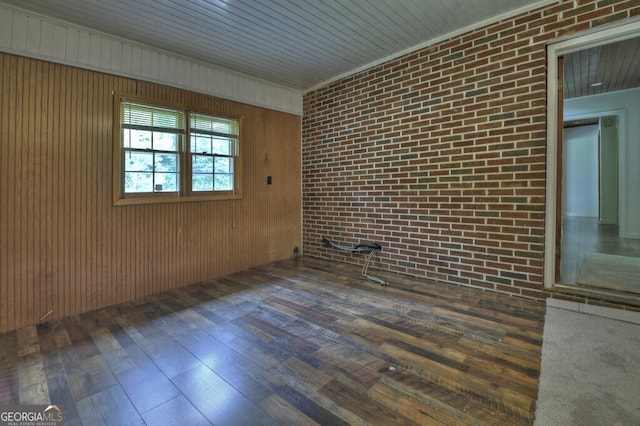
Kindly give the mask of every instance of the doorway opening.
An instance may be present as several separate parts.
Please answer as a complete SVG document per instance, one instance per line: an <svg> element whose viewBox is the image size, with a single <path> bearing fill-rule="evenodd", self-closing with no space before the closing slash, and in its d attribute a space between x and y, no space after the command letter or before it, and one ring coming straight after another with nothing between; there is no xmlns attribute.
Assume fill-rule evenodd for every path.
<svg viewBox="0 0 640 426"><path fill-rule="evenodd" d="M640 235L634 235L640 218L629 216L627 184L634 172L626 169L626 157L628 153L625 108L604 110L573 107L577 99L565 100L565 94L570 89L562 85L571 78L565 74L567 65L575 67L576 53L593 57L594 49L640 38L640 20L592 32L548 45L547 52L548 67L547 126L547 203L545 229L545 254L544 285L547 290L556 288L583 293L596 293L600 297L640 300L640 278L633 278L640 275ZM625 282L625 272L636 285L631 287L602 285L608 279L612 282ZM612 277L602 277L612 271L619 274ZM632 147L634 154L640 148ZM613 91L625 89L612 88Z"/></svg>

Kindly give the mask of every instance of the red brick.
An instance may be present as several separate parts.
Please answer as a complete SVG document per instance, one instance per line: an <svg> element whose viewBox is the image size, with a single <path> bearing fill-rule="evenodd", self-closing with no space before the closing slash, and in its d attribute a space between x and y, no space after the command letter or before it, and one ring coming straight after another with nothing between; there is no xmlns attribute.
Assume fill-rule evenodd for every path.
<svg viewBox="0 0 640 426"><path fill-rule="evenodd" d="M385 247L375 266L386 270L535 299L548 297L542 286L546 163L546 41L622 18L640 15L636 0L612 2L584 1L555 3L449 39L307 93L303 101L303 252L307 255L360 264L362 259L339 255L323 247L317 236L331 234L339 241L349 244L373 237Z"/></svg>

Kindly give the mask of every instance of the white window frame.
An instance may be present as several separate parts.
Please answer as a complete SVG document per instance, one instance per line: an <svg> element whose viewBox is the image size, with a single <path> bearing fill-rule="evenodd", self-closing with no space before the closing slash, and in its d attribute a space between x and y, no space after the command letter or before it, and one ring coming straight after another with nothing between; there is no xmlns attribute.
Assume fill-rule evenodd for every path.
<svg viewBox="0 0 640 426"><path fill-rule="evenodd" d="M640 35L640 20L636 20L622 25L618 24L586 32L579 35L573 35L566 39L553 41L547 47L547 150L545 233L545 244L543 278L545 290L552 290L558 284L555 279L556 257L556 220L557 206L556 202L558 157L557 152L558 147L557 132L558 126L563 124L558 122L558 98L557 94L559 78L558 71L558 58L570 53L631 38ZM624 182L621 182L620 191L625 191Z"/></svg>

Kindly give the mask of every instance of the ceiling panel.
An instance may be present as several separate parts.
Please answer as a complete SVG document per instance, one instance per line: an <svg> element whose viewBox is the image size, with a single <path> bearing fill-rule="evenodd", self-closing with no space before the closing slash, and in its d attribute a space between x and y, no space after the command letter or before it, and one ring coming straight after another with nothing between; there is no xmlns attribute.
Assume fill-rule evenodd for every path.
<svg viewBox="0 0 640 426"><path fill-rule="evenodd" d="M0 2L120 37L180 54L290 87L304 90L428 42L473 26L484 21L542 5L550 1L532 0L357 0L346 1L324 0L16 0L1 0Z"/></svg>
<svg viewBox="0 0 640 426"><path fill-rule="evenodd" d="M640 38L633 38L572 53L564 56L564 99L593 95L608 92L640 87Z"/></svg>

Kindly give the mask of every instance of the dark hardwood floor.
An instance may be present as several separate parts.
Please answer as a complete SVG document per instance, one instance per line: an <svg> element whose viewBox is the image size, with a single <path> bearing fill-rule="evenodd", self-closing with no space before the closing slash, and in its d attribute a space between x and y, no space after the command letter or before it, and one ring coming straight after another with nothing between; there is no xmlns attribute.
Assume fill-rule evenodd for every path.
<svg viewBox="0 0 640 426"><path fill-rule="evenodd" d="M362 278L353 266L300 258L283 261L136 301L0 335L0 405L54 403L63 409L66 425L179 424L253 425L428 424L524 425L533 423L538 385L545 304L477 290L382 274L391 285L385 288Z"/></svg>

